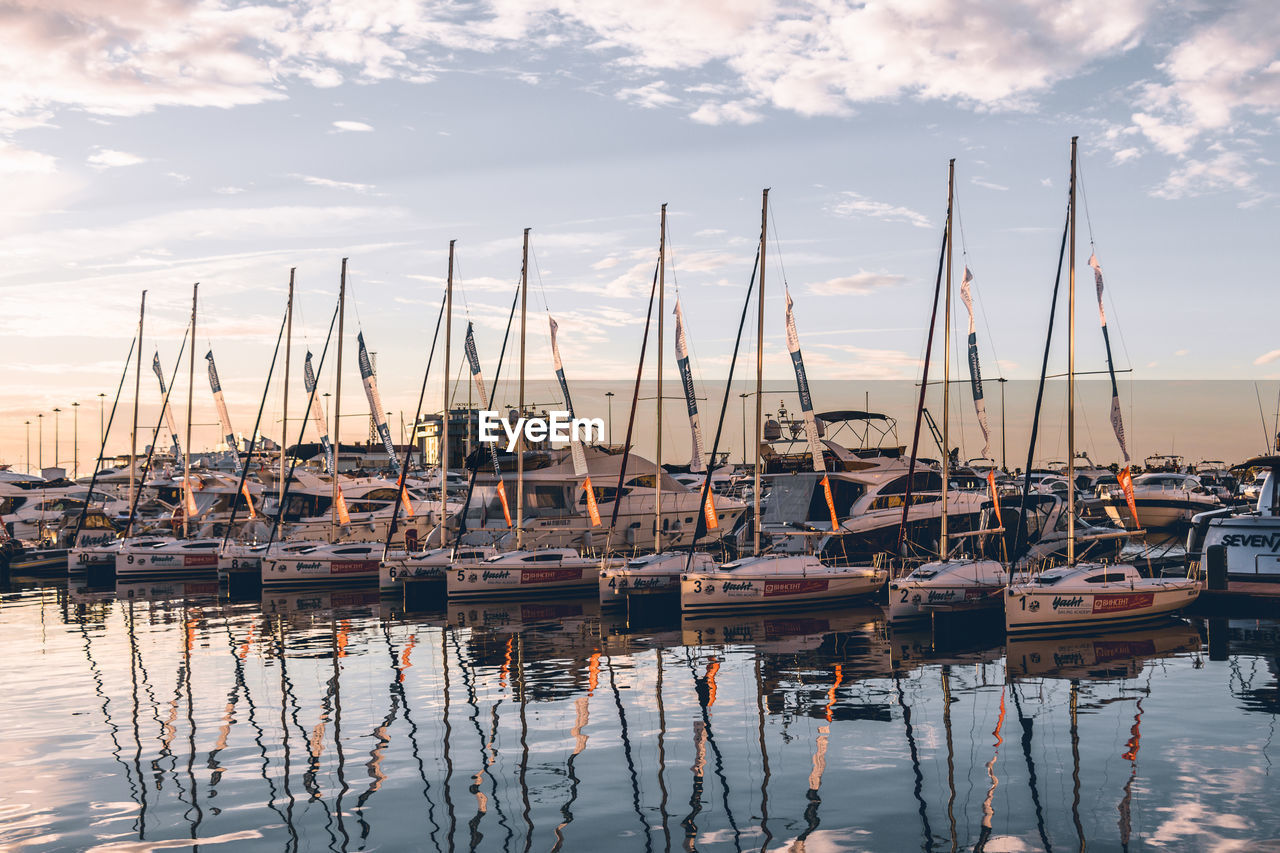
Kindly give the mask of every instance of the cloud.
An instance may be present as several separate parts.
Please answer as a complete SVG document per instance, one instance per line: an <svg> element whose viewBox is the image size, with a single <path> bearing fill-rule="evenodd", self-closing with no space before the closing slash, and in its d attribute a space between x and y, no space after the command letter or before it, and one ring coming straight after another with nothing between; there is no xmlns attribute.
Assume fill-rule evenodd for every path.
<svg viewBox="0 0 1280 853"><path fill-rule="evenodd" d="M710 125L733 124L745 125L755 123L763 119L763 115L755 109L755 102L748 100L738 100L725 102L705 102L689 115L694 122Z"/></svg>
<svg viewBox="0 0 1280 853"><path fill-rule="evenodd" d="M0 174L6 175L23 174L49 174L56 171L56 158L49 155L20 148L8 142L0 141Z"/></svg>
<svg viewBox="0 0 1280 853"><path fill-rule="evenodd" d="M1000 191L1008 191L1009 187L1007 186L992 182L976 176L971 178L970 182L976 186L988 189Z"/></svg>
<svg viewBox="0 0 1280 853"><path fill-rule="evenodd" d="M808 291L816 295L833 296L869 293L879 289L897 287L906 280L904 275L860 271L850 276L839 277L808 285Z"/></svg>
<svg viewBox="0 0 1280 853"><path fill-rule="evenodd" d="M616 97L621 100L633 103L644 108L650 109L675 105L681 100L667 91L667 81L657 80L639 87L621 89L616 93Z"/></svg>
<svg viewBox="0 0 1280 853"><path fill-rule="evenodd" d="M147 162L146 158L126 152L111 149L99 148L93 154L88 157L86 162L95 169L102 169L131 166Z"/></svg>
<svg viewBox="0 0 1280 853"><path fill-rule="evenodd" d="M1280 349L1275 349L1261 355L1255 359L1253 363L1256 365L1265 365L1280 359Z"/></svg>
<svg viewBox="0 0 1280 853"><path fill-rule="evenodd" d="M889 222L898 222L910 224L916 227L927 228L931 227L930 220L923 214L909 208L871 200L855 192L847 191L842 193L840 199L828 207L829 212L841 217L867 216Z"/></svg>
<svg viewBox="0 0 1280 853"><path fill-rule="evenodd" d="M350 190L360 193L369 193L375 189L375 185L363 183L340 181L326 178L295 173L289 176L298 179L309 185L332 189Z"/></svg>
<svg viewBox="0 0 1280 853"><path fill-rule="evenodd" d="M363 122L348 120L339 120L332 123L337 132L371 132L374 130L373 126Z"/></svg>

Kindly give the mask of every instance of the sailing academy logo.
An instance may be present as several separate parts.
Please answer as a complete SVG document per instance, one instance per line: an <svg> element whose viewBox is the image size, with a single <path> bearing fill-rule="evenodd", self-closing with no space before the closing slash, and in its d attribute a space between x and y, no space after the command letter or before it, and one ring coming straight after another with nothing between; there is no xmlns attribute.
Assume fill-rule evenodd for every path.
<svg viewBox="0 0 1280 853"><path fill-rule="evenodd" d="M514 452L519 437L523 435L526 443L535 443L544 441L559 442L603 442L605 434L604 420L600 418L576 418L568 411L553 411L546 417L517 418L513 424L499 413L491 410L481 410L479 417L479 437L481 442L493 444L498 442L504 433L506 438L506 453Z"/></svg>

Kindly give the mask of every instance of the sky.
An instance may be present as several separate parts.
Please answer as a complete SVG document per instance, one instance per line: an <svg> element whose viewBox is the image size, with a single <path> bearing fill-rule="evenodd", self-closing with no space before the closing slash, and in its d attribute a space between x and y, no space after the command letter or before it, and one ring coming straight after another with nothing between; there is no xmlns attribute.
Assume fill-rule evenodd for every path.
<svg viewBox="0 0 1280 853"><path fill-rule="evenodd" d="M53 458L52 410L59 407L60 462L69 461L70 427L80 432L80 458L95 452L99 399L111 406L136 326L141 291L148 290L142 357L172 370L200 281L193 417L196 450L215 446L220 434L201 356L214 351L236 431L250 431L284 311L289 268L297 268L294 353L323 347L344 257L349 258L342 413L367 412L353 354L358 330L376 356L385 409L412 417L439 308L451 239L456 239L453 375L459 377L462 329L472 320L485 370L492 372L520 268L522 229L531 228L527 374L553 395L547 315L554 315L569 380L622 380L634 374L658 246L660 205L668 204L665 376L675 379L669 310L681 299L698 381L723 381L760 233L762 189L770 187L763 368L774 381L790 377L783 322L784 286L790 290L810 378L835 381L818 408L856 407L868 381L918 378L946 208L948 159L956 158L955 282L970 267L984 376L1023 380L1037 377L1067 200L1070 136L1080 136L1078 368L1105 369L1088 257L1092 246L1105 272L1107 314L1119 366L1128 380L1249 380L1272 411L1280 372L1272 285L1280 106L1280 20L1270 2L1181 3L1129 0L847 3L558 0L417 3L412 0L296 0L287 3L169 0L19 0L0 4L0 171L6 191L0 195L0 462L26 467L26 434L43 428L45 465ZM143 373L140 406L149 432L161 399L154 375ZM108 451L125 449L133 394L129 375L119 417ZM264 412L264 433L279 436L279 373ZM290 412L302 409L300 358L291 369ZM440 362L435 363L426 408L440 407ZM969 320L955 299L953 354ZM188 366L173 391L185 424ZM1057 336L1050 368L1065 369L1065 331ZM1256 426L1257 409L1227 413ZM754 360L753 322L743 349ZM332 391L332 365L319 384Z"/></svg>

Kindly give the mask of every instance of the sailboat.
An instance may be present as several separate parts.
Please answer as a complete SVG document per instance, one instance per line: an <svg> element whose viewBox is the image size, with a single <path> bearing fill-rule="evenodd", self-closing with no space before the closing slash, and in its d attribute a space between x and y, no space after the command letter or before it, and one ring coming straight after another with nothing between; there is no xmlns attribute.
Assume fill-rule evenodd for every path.
<svg viewBox="0 0 1280 853"><path fill-rule="evenodd" d="M999 591L1008 583L1004 566L996 560L968 557L952 557L948 533L949 453L943 453L941 479L941 519L938 559L921 565L905 576L890 582L888 616L891 621L927 617L937 610L969 610L994 608L1000 605ZM952 289L952 257L955 160L949 162L947 220L945 230L945 282L943 412L943 448L949 448L950 351ZM983 398L970 289L972 276L966 264L961 292L969 313L968 360L971 384L979 423L986 442L981 456L990 456L990 439ZM994 501L994 472L988 474ZM927 366L925 380L921 389L922 401L927 378Z"/></svg>
<svg viewBox="0 0 1280 853"><path fill-rule="evenodd" d="M1009 584L1004 599L1005 621L1007 633L1062 632L1140 622L1168 615L1193 603L1201 592L1199 578L1143 578L1133 565L1077 562L1075 552L1075 443L1074 420L1075 346L1074 324L1075 292L1075 244L1077 173L1077 137L1071 139L1071 165L1069 218L1069 277L1068 438L1068 552L1066 565L1039 572L1024 581ZM1124 443L1112 362L1108 343L1108 367L1113 377L1112 423L1123 449ZM1102 290L1098 288L1100 308Z"/></svg>
<svg viewBox="0 0 1280 853"><path fill-rule="evenodd" d="M718 610L817 605L873 594L883 587L888 577L887 571L877 563L866 566L835 566L812 554L782 553L762 553L760 546L760 444L758 440L755 461L755 514L753 524L753 555L729 562L710 572L686 572L680 579L681 610L686 614ZM830 519L830 531L838 531L840 527L825 469L823 446L819 437L793 313L793 301L787 291L785 320L788 347L794 367L814 473L824 475L821 481ZM762 349L763 343L765 248L767 243L768 189L764 189L762 201L762 216L758 260L760 283L757 320L757 409L762 391ZM757 431L763 427L757 414ZM823 534L824 543L831 534Z"/></svg>

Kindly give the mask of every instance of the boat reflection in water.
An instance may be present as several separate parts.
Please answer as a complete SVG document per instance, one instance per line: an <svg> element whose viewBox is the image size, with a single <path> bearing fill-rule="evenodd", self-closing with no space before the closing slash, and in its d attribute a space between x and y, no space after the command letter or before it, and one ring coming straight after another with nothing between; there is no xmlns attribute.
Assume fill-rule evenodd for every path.
<svg viewBox="0 0 1280 853"><path fill-rule="evenodd" d="M387 849L466 850L932 850L1247 846L1280 833L1270 755L1280 630L1266 621L1207 626L1224 645L1220 661L1199 653L1204 629L1185 621L1093 640L1014 640L992 637L891 630L878 607L724 616L637 627L599 610L597 601L465 602L436 612L405 615L357 590L289 590L238 603L187 583L147 582L97 592L27 584L2 593L0 642L8 690L0 769L0 846L42 849L213 847L238 850Z"/></svg>

